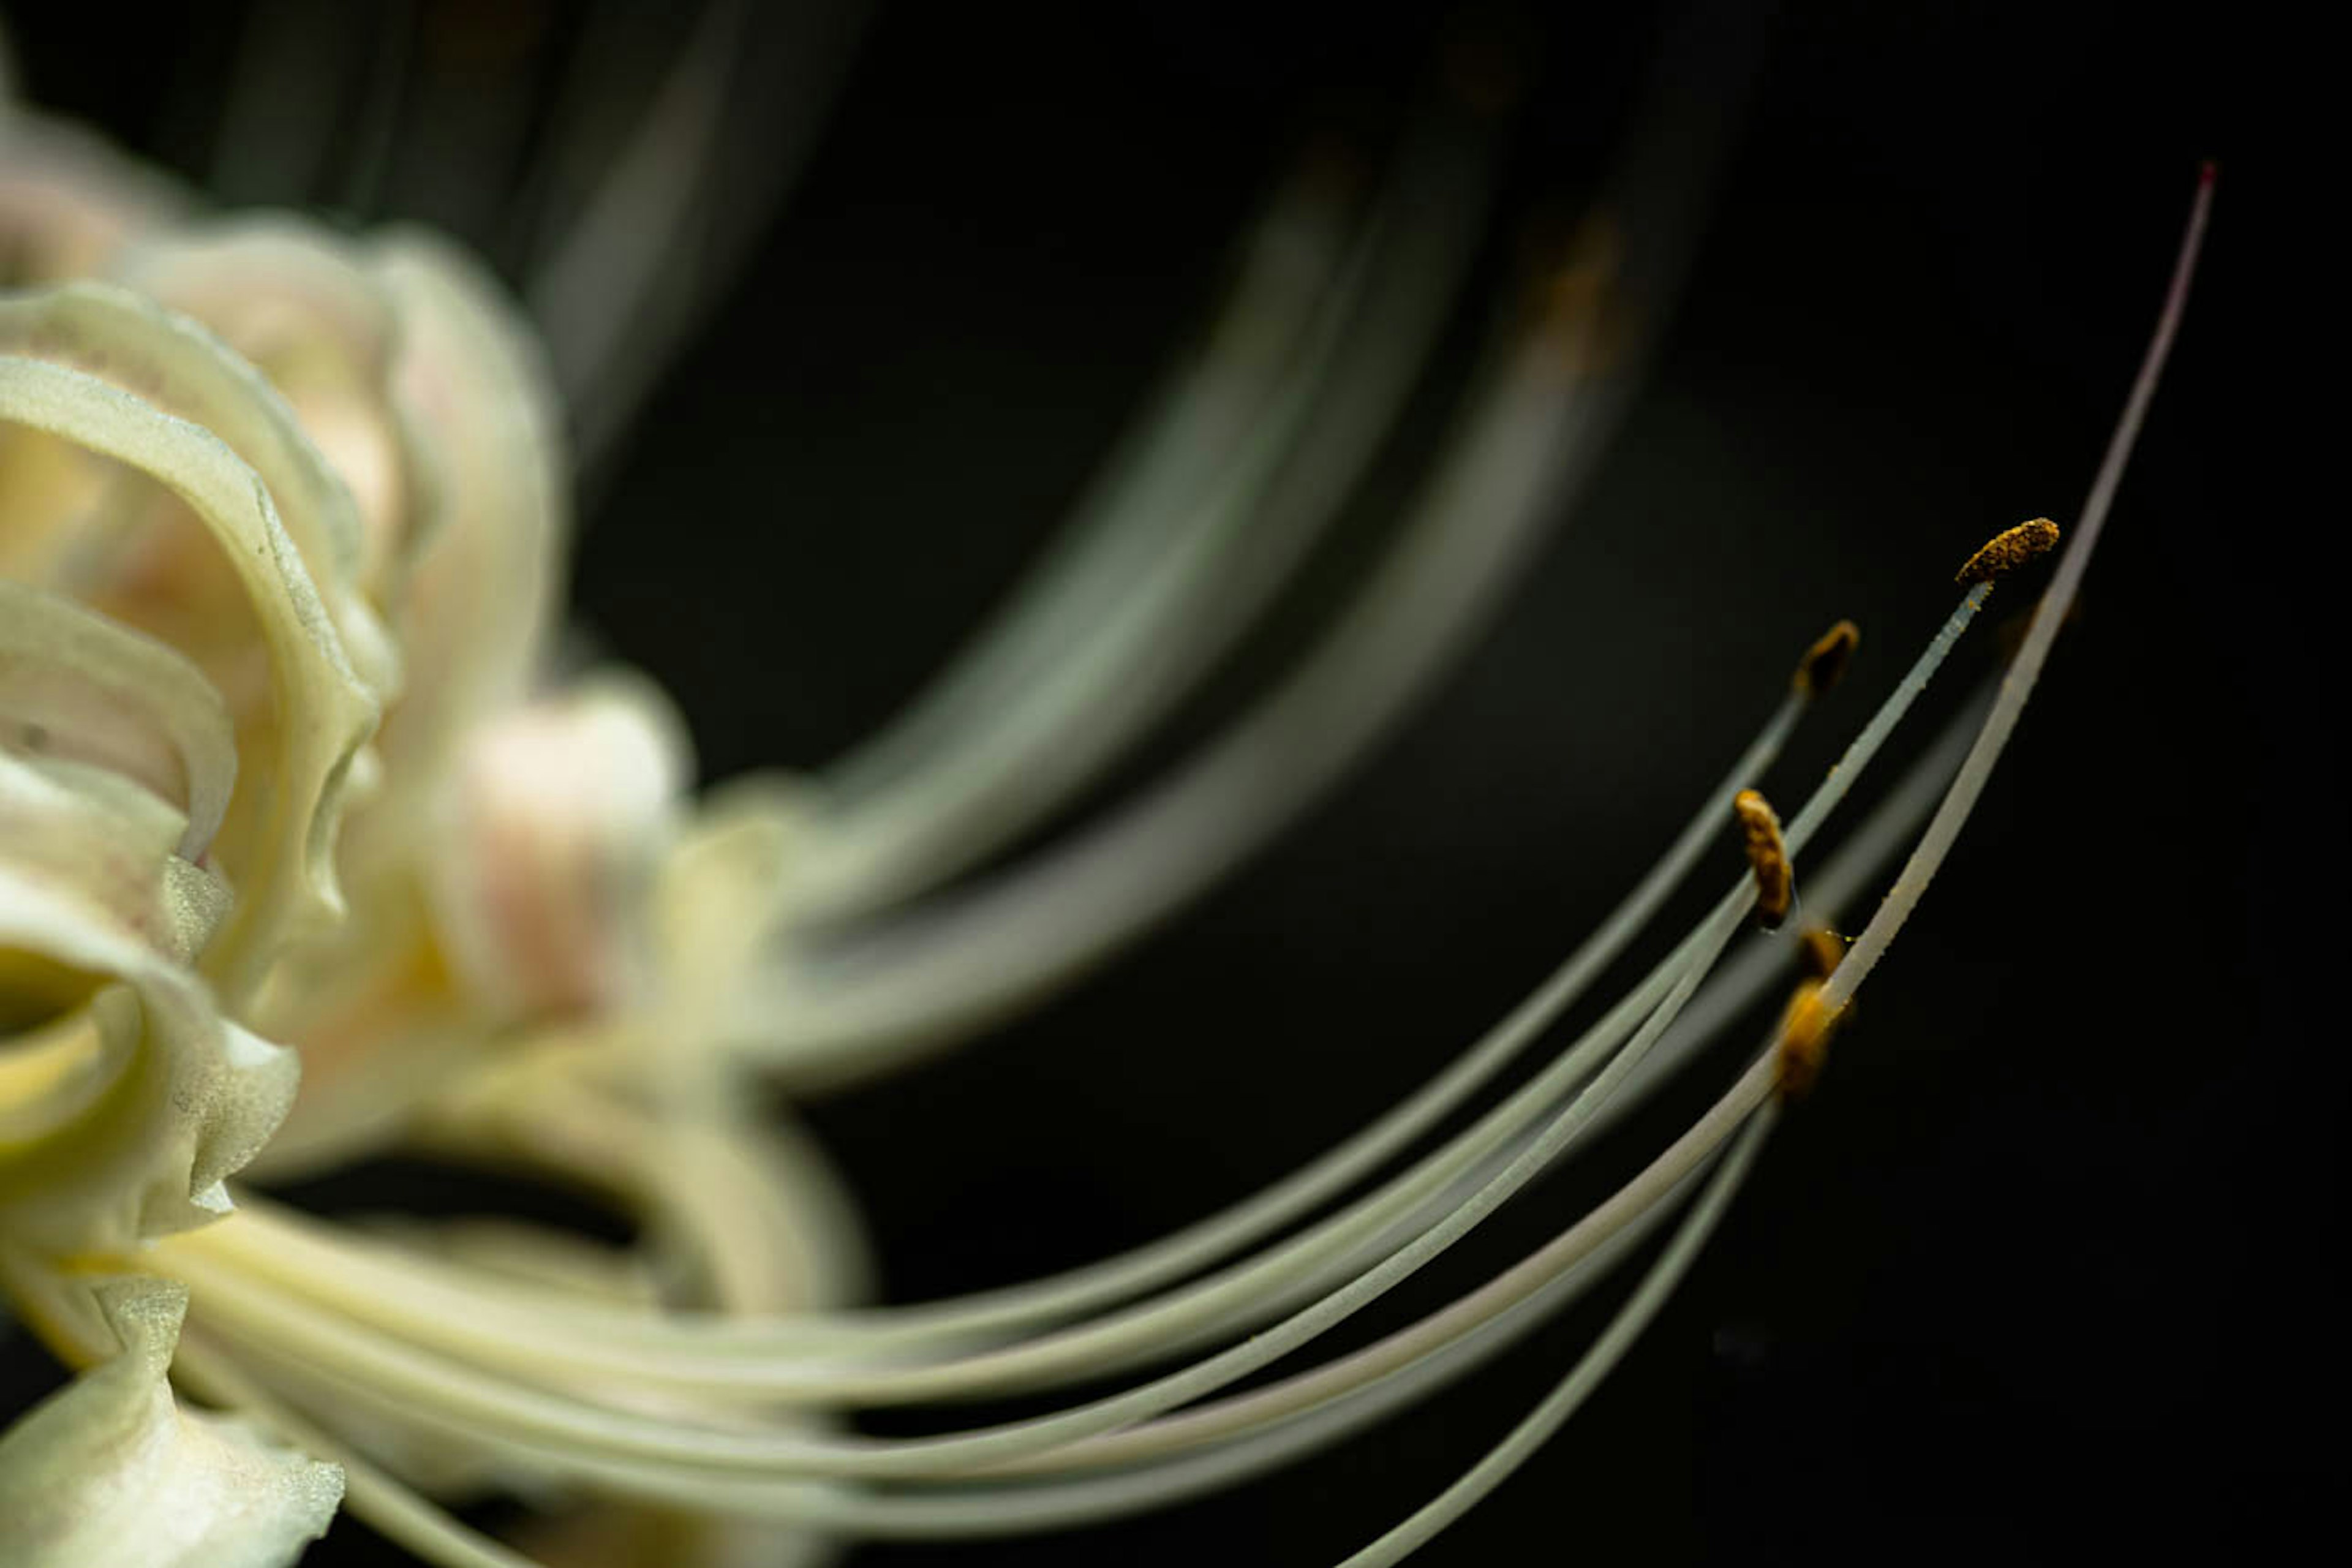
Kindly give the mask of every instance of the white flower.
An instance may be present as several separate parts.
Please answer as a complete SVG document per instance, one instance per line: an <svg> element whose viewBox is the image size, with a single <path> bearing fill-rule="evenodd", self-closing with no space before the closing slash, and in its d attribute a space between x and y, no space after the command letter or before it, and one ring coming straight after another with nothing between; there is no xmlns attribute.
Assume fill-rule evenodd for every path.
<svg viewBox="0 0 2352 1568"><path fill-rule="evenodd" d="M1507 1477L1613 1366L1735 1194L1783 1099L1819 1068L1831 1026L1933 878L2030 691L2099 528L2184 295L2203 194L2163 326L2084 519L1999 695L1948 731L1835 860L1803 858L1992 590L1975 582L1837 766L1786 818L1739 794L1774 900L1824 920L1927 824L1895 890L1814 979L1736 1082L1632 1180L1511 1269L1355 1352L1234 1391L1317 1342L1449 1249L1780 978L1768 947L1712 974L1757 900L1736 884L1622 999L1504 1099L1437 1139L1654 917L1727 830L1731 804L1828 683L1818 649L1722 786L1622 907L1548 981L1429 1085L1330 1153L1195 1226L1113 1259L976 1298L866 1310L855 1220L828 1173L755 1095L879 1071L1069 980L1247 856L1378 737L1507 582L1593 456L1640 336L1622 295L1655 238L1641 212L1595 220L1539 309L1491 353L1392 550L1294 673L1139 805L1070 847L940 894L1123 753L1233 635L1205 611L1256 595L1298 558L1346 480L1368 464L1449 298L1467 244L1451 225L1403 224L1473 169L1416 148L1350 250L1328 192L1312 181L1276 207L1232 314L1102 508L1086 545L934 706L828 787L757 780L697 805L683 727L650 687L619 671L558 684L548 648L564 463L531 336L470 262L405 235L340 240L292 221L166 220L93 176L0 212L30 232L48 285L0 301L0 1280L27 1321L89 1371L0 1442L0 1546L57 1565L290 1561L337 1502L441 1563L511 1562L435 1506L483 1487L598 1505L606 1541L669 1539L667 1551L814 1560L844 1536L984 1535L1085 1522L1265 1473L1465 1373L1570 1300L1672 1218L1673 1235L1586 1356L1455 1485L1349 1560L1397 1562ZM386 1146L520 1162L611 1195L643 1223L625 1252L540 1234L417 1226L405 1234L306 1218L226 1180L263 1155L280 1171ZM1117 1382L1035 1416L916 1439L846 1432L843 1414ZM1279 459L1328 479L1284 519L1254 578L1237 562ZM167 1370L310 1456L182 1409ZM816 933L935 894L916 914L829 949ZM1129 529L1180 518L1179 542L1133 572ZM1076 605L1097 631L1064 658L1050 627Z"/></svg>

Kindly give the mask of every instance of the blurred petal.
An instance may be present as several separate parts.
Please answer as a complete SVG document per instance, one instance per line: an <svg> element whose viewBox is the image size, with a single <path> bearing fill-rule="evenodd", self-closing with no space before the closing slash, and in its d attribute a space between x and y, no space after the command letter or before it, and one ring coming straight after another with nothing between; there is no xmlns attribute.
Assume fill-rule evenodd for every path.
<svg viewBox="0 0 2352 1568"><path fill-rule="evenodd" d="M0 105L0 257L6 260L0 282L18 286L89 276L101 269L125 243L176 217L191 202L174 184L85 131Z"/></svg>
<svg viewBox="0 0 2352 1568"><path fill-rule="evenodd" d="M736 779L701 800L662 868L653 914L659 964L677 1007L693 1016L676 1019L694 1042L718 1043L720 1029L732 1019L728 997L758 968L782 929L791 906L793 868L816 825L816 812L809 788L793 777L772 773Z"/></svg>
<svg viewBox="0 0 2352 1568"><path fill-rule="evenodd" d="M387 714L379 744L391 779L408 795L379 804L353 831L408 847L469 728L523 700L541 658L554 609L554 576L565 531L556 416L537 347L496 284L454 250L422 235L404 235L377 244L372 274L391 301L400 324L391 396L413 451L409 481L415 489L412 572L393 615L408 662L406 695ZM389 852L372 842L361 853Z"/></svg>
<svg viewBox="0 0 2352 1568"><path fill-rule="evenodd" d="M466 745L450 808L446 852L435 861L437 897L453 961L492 1011L510 1016L581 1014L621 1006L645 991L649 963L646 914L656 868L675 829L691 768L683 725L656 689L635 679L608 674L477 729Z"/></svg>

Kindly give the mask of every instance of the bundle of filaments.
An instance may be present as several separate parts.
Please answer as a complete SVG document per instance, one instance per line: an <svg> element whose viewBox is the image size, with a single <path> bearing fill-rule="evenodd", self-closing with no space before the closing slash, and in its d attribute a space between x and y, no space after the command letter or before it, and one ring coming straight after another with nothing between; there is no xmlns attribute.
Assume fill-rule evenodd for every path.
<svg viewBox="0 0 2352 1568"><path fill-rule="evenodd" d="M423 1561L508 1566L528 1559L435 1501L490 1491L590 1509L597 1551L635 1543L646 1561L811 1561L860 1537L970 1537L1069 1526L1163 1507L1352 1438L1565 1311L1621 1265L1640 1276L1557 1385L1455 1481L1346 1560L1392 1563L1442 1531L1539 1448L1623 1355L1674 1288L1746 1178L1784 1104L1823 1069L1829 1033L1928 887L2030 696L2097 538L2184 301L2210 189L2202 182L2172 289L2130 405L2005 677L1916 749L1867 817L1818 866L1807 856L1990 595L2060 531L2036 521L2002 531L1962 568L1959 604L1810 793L1777 810L1757 792L1857 634L1832 626L1690 821L1614 911L1495 1026L1386 1113L1256 1194L1164 1238L1066 1273L976 1296L863 1306L853 1209L811 1145L765 1098L863 1077L969 1035L1088 968L1244 860L1345 769L1435 677L1591 467L1687 235L1686 193L1649 142L1474 374L1387 552L1330 629L1190 760L1101 822L960 882L1095 783L1215 666L1295 573L1362 479L1462 283L1487 184L1475 116L1433 116L1359 201L1316 164L1270 202L1222 314L1040 571L992 627L906 718L822 778L687 793L685 745L657 692L625 672L550 675L551 589L564 540L566 418L593 446L644 359L579 324L625 316L647 214L692 163L694 74L722 55L735 6L682 61L677 99L532 293L560 352L554 385L532 331L474 262L418 233L345 236L290 218L222 216L69 132L12 110L0 152L0 216L27 286L0 301L0 1282L23 1319L83 1375L0 1439L0 1542L11 1563L290 1562L341 1502ZM331 1220L226 1183L293 1175L392 1146L515 1163L612 1195L648 1238L644 1258ZM1790 1000L1721 1096L1630 1178L1520 1261L1345 1353L1315 1360L1323 1339L1433 1262L1717 1038L1783 994ZM1714 906L1563 1044L1551 1032L1695 878L1726 875ZM911 1437L849 1429L867 1411L1015 1397L1043 1413ZM578 1513L531 1539L549 1560L588 1560Z"/></svg>

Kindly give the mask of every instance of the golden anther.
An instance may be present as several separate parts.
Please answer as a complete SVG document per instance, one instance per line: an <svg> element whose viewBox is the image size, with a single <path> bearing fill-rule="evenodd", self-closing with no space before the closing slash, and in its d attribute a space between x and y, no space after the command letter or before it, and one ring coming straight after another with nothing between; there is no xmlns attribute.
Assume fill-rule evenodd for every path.
<svg viewBox="0 0 2352 1568"><path fill-rule="evenodd" d="M2051 551L2057 543L2061 533L2056 524L2047 518L2036 518L1998 534L1971 555L1957 575L1956 581L1964 585L1990 582Z"/></svg>
<svg viewBox="0 0 2352 1568"><path fill-rule="evenodd" d="M1842 1015L1832 1014L1821 1000L1822 983L1809 980L1800 984L1781 1021L1777 1049L1775 1092L1783 1102L1808 1093L1825 1065L1829 1037Z"/></svg>
<svg viewBox="0 0 2352 1568"><path fill-rule="evenodd" d="M1786 916L1792 902L1792 872L1782 839L1780 825L1776 813L1759 792L1748 788L1735 796L1734 811L1744 835L1745 847L1757 885L1757 908L1760 921L1767 930L1775 929Z"/></svg>
<svg viewBox="0 0 2352 1568"><path fill-rule="evenodd" d="M1620 297L1626 247L1617 224L1603 212L1586 216L1564 247L1564 259L1547 267L1537 302L1536 350L1548 374L1562 379L1580 379L1603 373L1621 361L1626 341L1627 310Z"/></svg>
<svg viewBox="0 0 2352 1568"><path fill-rule="evenodd" d="M1818 696L1829 690L1840 680L1859 640L1859 629L1852 620L1841 620L1822 636L1804 655L1793 677L1793 684L1798 692Z"/></svg>
<svg viewBox="0 0 2352 1568"><path fill-rule="evenodd" d="M1800 967L1811 980L1826 980L1844 956L1846 939L1825 927L1811 927L1803 932L1799 944Z"/></svg>

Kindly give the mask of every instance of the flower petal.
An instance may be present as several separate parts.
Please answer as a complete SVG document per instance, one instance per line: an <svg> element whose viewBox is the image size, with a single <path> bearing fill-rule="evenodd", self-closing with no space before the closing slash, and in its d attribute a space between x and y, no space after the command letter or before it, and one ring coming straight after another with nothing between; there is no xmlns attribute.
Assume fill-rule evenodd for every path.
<svg viewBox="0 0 2352 1568"><path fill-rule="evenodd" d="M142 243L123 255L112 274L142 294L200 322L263 374L290 405L302 429L351 494L357 523L360 583L379 606L387 602L415 540L412 438L391 398L389 378L400 330L390 299L366 270L361 252L322 227L275 213L177 229Z"/></svg>
<svg viewBox="0 0 2352 1568"><path fill-rule="evenodd" d="M132 1248L140 1240L214 1219L229 1206L221 1182L252 1158L290 1105L299 1068L295 1056L218 1017L205 985L171 956L151 924L169 921L176 892L168 847L178 820L134 786L121 785L117 808L139 800L160 822L121 811L93 826L89 815L103 810L89 789L58 790L44 804L36 770L10 760L0 770L10 821L49 830L58 840L91 846L73 879L0 844L0 1001L50 1011L11 1021L33 1026L0 1061L0 1233L15 1249L52 1258ZM133 860L143 831L151 852L143 900ZM143 921L139 911L161 905L165 912Z"/></svg>
<svg viewBox="0 0 2352 1568"><path fill-rule="evenodd" d="M235 1005L266 974L285 940L312 931L341 913L331 851L345 778L375 721L382 688L355 668L311 572L256 471L216 436L116 384L170 384L209 418L273 444L289 471L323 468L302 440L273 393L191 326L125 294L80 286L0 304L0 347L93 354L107 365L107 379L46 359L0 353L0 420L47 435L150 477L187 508L217 545L219 560L201 564L232 574L252 619L251 646L185 651L205 666L207 656L264 660L269 687L267 700L240 702L228 665L205 667L238 719L243 771L221 837L221 861L240 886L240 900L205 967ZM314 538L335 582L356 542L335 544L331 528ZM351 627L371 624L344 582L335 591ZM160 585L165 595L182 591L175 575ZM216 622L218 604L195 606Z"/></svg>
<svg viewBox="0 0 2352 1568"><path fill-rule="evenodd" d="M237 761L231 719L219 693L194 665L166 645L92 613L63 597L0 578L0 746L108 766L179 808L186 819L176 852L191 861L202 857L222 822L235 782Z"/></svg>
<svg viewBox="0 0 2352 1568"><path fill-rule="evenodd" d="M376 245L372 274L391 300L400 327L391 395L411 449L417 520L412 524L413 573L391 613L409 662L405 694L387 713L378 745L386 763L387 791L353 826L358 857L413 858L463 737L474 725L523 700L541 658L555 610L555 576L566 527L556 410L535 342L494 281L454 250L422 235L402 235Z"/></svg>
<svg viewBox="0 0 2352 1568"><path fill-rule="evenodd" d="M513 1017L595 1013L624 1005L644 994L648 966L647 904L656 871L677 824L690 768L683 725L658 691L638 679L608 674L475 729L466 745L450 805L448 852L434 864L436 901L452 959L493 1015Z"/></svg>
<svg viewBox="0 0 2352 1568"><path fill-rule="evenodd" d="M291 408L255 367L229 351L203 326L138 295L106 284L80 283L42 291L0 310L0 351L82 371L212 434L258 477L352 668L379 699L396 684L396 664L388 635L357 589L363 532L351 492L304 433Z"/></svg>
<svg viewBox="0 0 2352 1568"><path fill-rule="evenodd" d="M16 1568L271 1568L294 1562L307 1542L323 1534L342 1495L342 1472L277 1446L235 1420L180 1409L166 1377L187 1303L184 1287L131 1279L98 1287L99 1309L121 1349L31 1412L0 1438L0 1559Z"/></svg>
<svg viewBox="0 0 2352 1568"><path fill-rule="evenodd" d="M7 257L8 271L0 280L14 285L59 280L95 273L131 238L174 218L191 198L161 174L131 160L90 132L0 104L0 254Z"/></svg>

